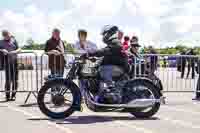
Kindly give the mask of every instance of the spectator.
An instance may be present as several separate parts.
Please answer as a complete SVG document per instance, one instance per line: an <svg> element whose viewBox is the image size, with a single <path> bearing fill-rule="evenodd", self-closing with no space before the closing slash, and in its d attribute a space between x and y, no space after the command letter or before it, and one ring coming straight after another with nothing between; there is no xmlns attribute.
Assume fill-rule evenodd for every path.
<svg viewBox="0 0 200 133"><path fill-rule="evenodd" d="M188 57L187 61L188 63L188 70L187 77L188 79L191 69L192 66L192 79L196 78L195 77L195 57ZM185 54L188 55L194 56L195 54L193 49L190 50Z"/></svg>
<svg viewBox="0 0 200 133"><path fill-rule="evenodd" d="M79 41L77 41L73 47L74 48L76 53L81 54L91 52L93 52L97 50L97 46L96 44L92 42L87 40L87 35L88 35L86 30L81 29L81 30L78 31L78 35ZM78 80L80 81L79 83L79 87L80 85L82 96L84 92L85 91L83 91L85 87L85 81L83 80Z"/></svg>
<svg viewBox="0 0 200 133"><path fill-rule="evenodd" d="M76 53L83 54L83 53L92 52L97 50L97 46L96 44L92 42L87 40L87 31L85 30L79 30L78 33L79 42L78 40L73 47L74 48Z"/></svg>
<svg viewBox="0 0 200 133"><path fill-rule="evenodd" d="M149 46L149 54L151 54L150 57L150 68L152 72L155 72L157 70L158 56L156 55L157 53L155 49L151 46Z"/></svg>
<svg viewBox="0 0 200 133"><path fill-rule="evenodd" d="M140 59L141 57L141 55L139 53L139 47L140 49L141 45L139 45L138 41L138 37L134 36L133 36L130 41L130 53L131 53L135 56L136 60L137 58Z"/></svg>
<svg viewBox="0 0 200 133"><path fill-rule="evenodd" d="M132 68L130 73L131 73L135 74L133 76L139 76L144 75L145 70L144 69L144 65L139 65L144 63L141 62L143 61L143 57L139 54L139 48L141 47L138 42L138 38L135 36L133 36L130 42L130 51L128 52L132 53L133 56L131 60L132 64L135 64L131 66L133 67ZM130 77L132 78L134 77Z"/></svg>
<svg viewBox="0 0 200 133"><path fill-rule="evenodd" d="M129 46L129 42L130 38L127 36L125 36L124 39L123 46L123 50L126 50L124 51L128 50Z"/></svg>
<svg viewBox="0 0 200 133"><path fill-rule="evenodd" d="M5 31L2 31L3 40L0 41L0 50L1 52L4 56L5 75L6 79L5 87L6 95L6 101L15 101L16 97L16 93L18 86L18 72L17 57L17 53L21 52L20 51L17 41L15 39L8 31L4 30ZM12 84L12 93L10 93L11 86ZM10 98L11 95L11 100Z"/></svg>
<svg viewBox="0 0 200 133"><path fill-rule="evenodd" d="M199 76L198 75L198 79L196 89L196 94L195 98L191 99L193 100L197 100L200 101L200 61L198 58L197 63L197 72Z"/></svg>
<svg viewBox="0 0 200 133"><path fill-rule="evenodd" d="M65 48L64 43L61 39L60 36L60 30L58 29L54 29L52 33L52 37L46 42L45 47L45 53L46 51L49 57L49 67L51 71L51 75L56 75L63 76L65 63L64 56L64 52Z"/></svg>
<svg viewBox="0 0 200 133"><path fill-rule="evenodd" d="M181 78L184 78L185 71L186 63L186 57L184 57L186 54L185 50L184 50L180 52L180 57L178 59L177 63L177 67L178 71L182 72L181 73Z"/></svg>
<svg viewBox="0 0 200 133"><path fill-rule="evenodd" d="M163 61L163 67L166 68L167 66L167 60L164 56Z"/></svg>
<svg viewBox="0 0 200 133"><path fill-rule="evenodd" d="M137 57L139 57L139 52L138 52L140 47L141 47L138 42L138 37L134 36L133 36L130 41L130 47L131 45L130 50L130 52L136 56Z"/></svg>

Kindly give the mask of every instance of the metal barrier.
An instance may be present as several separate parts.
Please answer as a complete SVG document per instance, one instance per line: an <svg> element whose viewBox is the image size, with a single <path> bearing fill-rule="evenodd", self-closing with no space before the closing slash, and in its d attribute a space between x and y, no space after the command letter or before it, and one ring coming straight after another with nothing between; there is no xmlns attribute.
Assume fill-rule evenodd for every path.
<svg viewBox="0 0 200 133"><path fill-rule="evenodd" d="M60 58L60 61L57 57L58 60L56 61L57 60L53 58L56 58L55 56L51 59L49 59L49 56L45 53L41 55L40 59L39 63L40 61L40 63L39 67L40 71L38 74L39 77L38 78L40 82L39 83L40 88L44 83L46 78L47 80L48 76L50 76L52 73L51 69L57 69L55 65L57 64L55 63L60 63L60 67L62 64L63 59ZM69 64L74 60L74 55L65 53L64 56L65 63L62 69L64 69L63 72L60 73L63 73L63 77L65 77L70 68ZM55 67L51 68L49 66L49 60L53 60L54 66Z"/></svg>
<svg viewBox="0 0 200 133"><path fill-rule="evenodd" d="M152 64L153 68L151 69L155 70L155 74L160 78L164 87L164 92L197 92L196 89L197 82L199 75L200 74L196 74L196 69L195 70L195 75L193 79L192 79L190 75L188 78L182 76L180 71L185 72L187 72L183 70L187 70L191 68L194 74L194 67L196 68L198 63L197 64L197 60L199 60L199 56L193 56L171 55L143 55L143 57L147 63L149 59ZM18 54L18 63L19 67L18 68L19 72L18 77L18 90L15 92L21 92L28 93L27 97L26 98L25 103L27 102L31 94L33 94L36 98L38 90L41 88L45 81L45 78L49 76L52 72L52 67L50 70L49 65L49 56L45 54L45 53L41 55L37 55L36 53L30 52L26 52ZM74 60L74 55L65 53L64 56L66 63L64 71L64 78L69 70L69 66L70 62ZM5 89L6 76L4 70L0 70L0 86L1 84L0 92L6 92ZM32 69L29 65L29 71L27 67L27 66L22 65L24 64L32 64ZM145 73L142 73L142 68L140 66L139 70L140 74L141 75ZM51 61L54 60L54 66L57 62L53 59L50 59ZM60 62L61 64L64 58L60 58ZM153 57L157 57L157 59L152 61ZM62 64L59 65L63 67ZM13 92L12 90L8 92ZM12 70L14 71L14 67ZM5 69L5 64L4 67Z"/></svg>
<svg viewBox="0 0 200 133"><path fill-rule="evenodd" d="M200 58L199 57L199 56L179 55L166 55L162 54L164 55L143 55L146 57L157 57L157 60L153 60L151 63L156 66L156 70L155 73L161 80L163 84L164 88L164 92L197 92L196 87L199 74L197 74L198 66L200 65L197 65ZM191 72L191 68L192 70L192 75ZM187 71L187 76L186 74Z"/></svg>
<svg viewBox="0 0 200 133"><path fill-rule="evenodd" d="M1 63L0 80L0 92L14 93L19 92L24 93L28 93L28 94L25 100L25 104L27 102L31 94L32 94L36 97L37 97L36 93L37 93L39 89L38 82L38 64L37 59L38 61L38 57L35 53L31 52L22 52L17 55L17 57L13 57L2 56L1 54ZM10 85L10 81L12 81L15 83L11 84ZM11 89L10 90L6 89L7 87ZM15 87L16 89L16 90L14 89Z"/></svg>

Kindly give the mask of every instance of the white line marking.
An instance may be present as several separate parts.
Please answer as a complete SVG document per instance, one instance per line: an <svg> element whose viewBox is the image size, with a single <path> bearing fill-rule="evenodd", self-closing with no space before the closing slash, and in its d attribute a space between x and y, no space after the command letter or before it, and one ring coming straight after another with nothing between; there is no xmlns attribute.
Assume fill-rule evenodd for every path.
<svg viewBox="0 0 200 133"><path fill-rule="evenodd" d="M17 108L9 105L7 104L2 104L5 106L9 109L13 111L21 113L25 115L26 116L33 118L38 118L38 116L34 116L34 115L23 110ZM61 126L60 126L57 124L52 122L46 121L46 122L49 126L53 126L62 131L66 133L75 133L73 132L72 131L72 130L68 128Z"/></svg>
<svg viewBox="0 0 200 133"><path fill-rule="evenodd" d="M200 126L195 125L191 123L184 121L171 118L167 117L159 116L157 117L160 117L162 121L163 120L171 122L172 124L176 124L186 127L196 129L200 129ZM152 131L143 127L139 127L137 124L137 126L131 125L121 121L114 121L114 123L119 124L123 126L124 126L135 129L137 131L145 133L156 133ZM9 105L8 104L4 104L5 106L11 110L22 113L27 116L30 117L35 118L33 117L37 118L37 116L33 116L35 115L29 113L25 111ZM68 128L66 128L62 126L60 126L54 123L47 121L47 123L48 125L56 127L56 128L61 130L67 133L75 133L73 132ZM197 114L197 112L187 111L180 109L172 109L168 107L164 107L167 108L170 109L168 110L173 110L182 112L193 113ZM85 113L84 111L84 114L90 115L95 114L97 114L92 112L90 113ZM104 117L103 115L102 117ZM199 113L198 114L199 116Z"/></svg>
<svg viewBox="0 0 200 133"><path fill-rule="evenodd" d="M138 127L138 125L133 125L127 124L121 121L114 121L114 123L119 124L126 127L134 129L137 131L145 133L156 133L148 129L146 129L142 127Z"/></svg>
<svg viewBox="0 0 200 133"><path fill-rule="evenodd" d="M114 120L113 119L113 123L115 123L115 124L130 128L135 129L137 131L145 133L156 133L152 131L143 127L141 127L137 125L131 125L121 121L117 120L118 121ZM84 114L89 115L93 115L98 114L93 112L87 113L89 112L83 112ZM107 118L106 117L101 115L101 114L99 115L103 118Z"/></svg>
<svg viewBox="0 0 200 133"><path fill-rule="evenodd" d="M195 125L191 123L185 121L172 119L170 118L166 118L165 116L165 118L161 116L163 118L160 118L166 121L169 121L175 124L181 125L181 126L190 128L195 129L200 129L200 126Z"/></svg>
<svg viewBox="0 0 200 133"><path fill-rule="evenodd" d="M195 125L189 122L181 120L179 120L172 118L160 116L157 116L166 121L170 121L175 124L181 125L182 126L191 128L196 129L200 129L200 126L199 125ZM196 115L200 115L200 113L199 112L195 112L190 110L180 109L167 106L163 106L163 108L173 111L181 112L188 113Z"/></svg>
<svg viewBox="0 0 200 133"><path fill-rule="evenodd" d="M134 129L137 131L145 133L156 133L154 132L153 132L148 129L142 128L144 127L139 127L138 125L136 126L127 124L123 122L119 121L114 121L114 123L119 124L126 127ZM38 118L38 116L34 116L34 115L25 111L9 105L8 104L4 104L7 108L16 112L18 112L23 114L29 117L34 118ZM68 128L63 127L58 125L58 124L52 122L46 121L46 122L48 125L56 127L58 129L67 133L74 133L73 131ZM87 115L97 114L92 112L90 113L82 112ZM103 115L102 118L104 117Z"/></svg>
<svg viewBox="0 0 200 133"><path fill-rule="evenodd" d="M179 108L168 107L166 107L168 106L162 107L166 109L175 111L180 112L189 113L195 115L200 115L200 112L193 111L191 110L187 110Z"/></svg>
<svg viewBox="0 0 200 133"><path fill-rule="evenodd" d="M181 120L179 120L172 118L166 117L161 115L157 115L157 117L161 119L161 120L168 121L172 124L178 125L189 128L196 129L200 129L200 126L199 125L195 125L192 123ZM137 125L138 126L131 125L121 121L115 121L113 122L121 125L124 126L131 128L134 128L136 131L140 131L146 133L156 133L148 129L143 128L145 127L140 127Z"/></svg>

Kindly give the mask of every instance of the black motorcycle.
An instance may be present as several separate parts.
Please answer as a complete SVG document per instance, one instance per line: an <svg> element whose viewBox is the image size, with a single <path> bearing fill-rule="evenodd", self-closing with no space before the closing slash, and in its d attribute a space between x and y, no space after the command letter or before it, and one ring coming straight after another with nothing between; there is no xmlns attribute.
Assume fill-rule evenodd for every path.
<svg viewBox="0 0 200 133"><path fill-rule="evenodd" d="M38 99L37 99L40 110L46 115L51 118L58 119L62 119L68 117L76 111L82 111L81 101L82 103L82 97L84 97L84 101L87 107L91 110L95 112L121 112L130 113L137 118L147 118L151 117L156 114L160 107L160 95L157 86L153 84L150 80L144 77L132 79L130 79L128 74L124 73L117 73L113 74L113 82L114 86L111 87L107 85L101 77L99 73L99 64L97 60L96 63L92 63L93 67L85 65L92 60L84 60L79 57L76 57L74 62L71 64L71 68L68 73L66 78L58 77L54 77L46 81L44 85L40 90L38 94ZM75 83L76 78L77 79L85 84L83 95L82 96L81 90ZM92 62L94 62L93 58Z"/></svg>

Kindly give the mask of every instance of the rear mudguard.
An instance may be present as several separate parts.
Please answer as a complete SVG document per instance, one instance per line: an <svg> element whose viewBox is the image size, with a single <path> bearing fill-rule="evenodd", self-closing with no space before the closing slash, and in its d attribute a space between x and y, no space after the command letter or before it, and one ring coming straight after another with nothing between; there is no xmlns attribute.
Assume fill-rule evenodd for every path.
<svg viewBox="0 0 200 133"><path fill-rule="evenodd" d="M161 96L162 96L160 92L160 88L157 87L159 86L157 86L153 83L151 79L144 77L140 77L127 81L127 84L133 84L131 83L140 81L143 82L141 81L147 82L151 84L156 88L158 88L155 90L157 90L161 98Z"/></svg>

